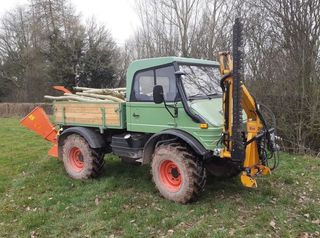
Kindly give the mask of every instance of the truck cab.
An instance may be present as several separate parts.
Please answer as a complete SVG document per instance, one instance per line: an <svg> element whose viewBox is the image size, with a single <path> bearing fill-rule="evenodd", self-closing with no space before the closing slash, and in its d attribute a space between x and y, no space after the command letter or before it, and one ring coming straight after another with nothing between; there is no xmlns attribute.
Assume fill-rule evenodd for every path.
<svg viewBox="0 0 320 238"><path fill-rule="evenodd" d="M127 74L127 95L126 110L127 130L132 132L157 133L166 130L174 129L188 134L197 140L208 150L213 150L221 135L223 120L221 112L222 104L222 93L219 84L220 79L218 62L198 59L175 57L163 57L159 58L146 59L134 61L129 67ZM155 103L153 92L155 86L161 85L163 90L164 103Z"/></svg>

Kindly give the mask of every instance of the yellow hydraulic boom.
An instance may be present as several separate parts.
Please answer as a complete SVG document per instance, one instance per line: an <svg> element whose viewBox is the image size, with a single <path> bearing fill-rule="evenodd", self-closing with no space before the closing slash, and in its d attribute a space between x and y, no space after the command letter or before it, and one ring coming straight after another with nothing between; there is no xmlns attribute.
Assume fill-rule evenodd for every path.
<svg viewBox="0 0 320 238"><path fill-rule="evenodd" d="M228 52L223 52L219 54L220 70L222 77L220 84L223 92L223 111L224 115L223 142L223 147L220 154L221 158L231 160L238 168L242 170L241 177L242 184L247 187L257 187L257 183L255 179L256 175L266 175L272 173L268 165L268 160L274 156L276 146L274 140L274 128L269 129L265 120L260 110L258 105L243 83L242 43L242 25L239 19L237 19L233 28L233 56ZM242 112L246 113L246 122L243 122Z"/></svg>
<svg viewBox="0 0 320 238"><path fill-rule="evenodd" d="M241 105L247 117L246 128L246 133L245 154L243 164L243 168L244 170L241 175L241 181L245 187L256 187L257 185L256 180L253 178L259 174L264 175L270 174L271 172L267 166L263 165L259 158L258 147L257 143L255 140L264 127L258 114L256 104L254 98L250 94L246 87L241 82ZM229 85L229 89L228 93L224 93L223 100L223 110L228 115L227 122L224 126L224 130L223 132L228 141L221 152L221 157L231 159L231 153L233 144L230 138L232 138L233 114L233 100L232 93L234 82L234 78L232 75L233 64L230 53L219 53L220 71L223 77L225 77L224 82L225 84ZM224 103L228 101L228 104Z"/></svg>

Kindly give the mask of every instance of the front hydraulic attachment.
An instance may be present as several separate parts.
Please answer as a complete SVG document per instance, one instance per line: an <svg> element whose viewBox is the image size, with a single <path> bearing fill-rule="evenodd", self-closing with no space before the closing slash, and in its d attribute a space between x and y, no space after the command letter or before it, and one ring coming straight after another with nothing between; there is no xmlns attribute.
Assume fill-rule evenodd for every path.
<svg viewBox="0 0 320 238"><path fill-rule="evenodd" d="M266 150L265 145L268 144L268 149L274 150L271 145L274 144L270 135L274 131L268 129L265 121L254 98L251 95L243 83L243 78L242 25L239 19L236 19L233 29L233 58L228 51L219 54L220 70L222 77L220 84L223 92L223 111L224 115L223 144L224 146L221 152L220 157L231 160L236 166L242 170L241 177L242 184L247 187L257 187L257 183L255 177L259 175L267 175L271 173L270 169L267 165L267 156L265 156ZM243 122L243 110L247 117L246 123Z"/></svg>

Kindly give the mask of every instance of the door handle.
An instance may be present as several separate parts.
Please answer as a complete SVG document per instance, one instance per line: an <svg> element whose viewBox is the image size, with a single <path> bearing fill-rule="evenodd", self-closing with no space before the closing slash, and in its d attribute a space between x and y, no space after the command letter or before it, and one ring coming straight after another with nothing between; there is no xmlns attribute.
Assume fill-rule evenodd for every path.
<svg viewBox="0 0 320 238"><path fill-rule="evenodd" d="M138 117L141 115L134 113L133 114L132 113L133 117L137 118Z"/></svg>
<svg viewBox="0 0 320 238"><path fill-rule="evenodd" d="M174 128L177 124L173 122L173 123L170 122L166 124L169 126L174 126Z"/></svg>

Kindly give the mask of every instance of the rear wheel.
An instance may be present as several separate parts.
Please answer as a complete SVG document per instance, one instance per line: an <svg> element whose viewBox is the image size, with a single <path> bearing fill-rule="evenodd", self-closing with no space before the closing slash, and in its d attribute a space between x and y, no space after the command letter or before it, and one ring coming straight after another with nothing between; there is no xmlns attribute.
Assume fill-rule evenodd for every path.
<svg viewBox="0 0 320 238"><path fill-rule="evenodd" d="M186 203L196 200L198 196L203 189L206 181L206 171L201 165L196 162L196 159L192 152L188 151L188 149L180 144L168 144L166 145L161 145L157 147L154 153L152 163L152 174L155 185L161 195L167 199L177 202Z"/></svg>
<svg viewBox="0 0 320 238"><path fill-rule="evenodd" d="M86 179L90 178L95 177L100 173L103 167L104 163L104 154L98 152L90 147L86 140L81 136L76 134L72 134L67 137L64 142L62 149L62 156L65 169L69 176L75 179Z"/></svg>

